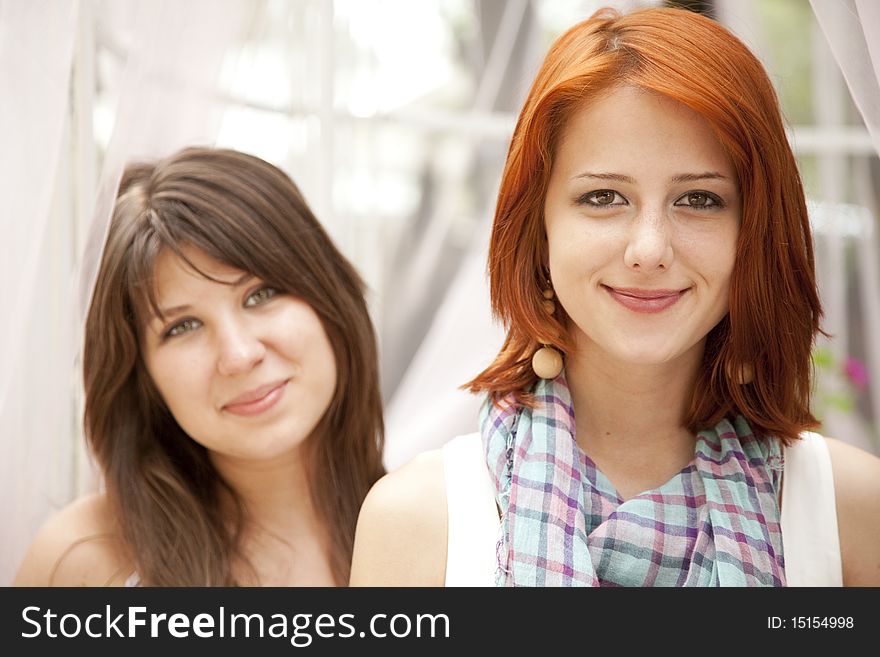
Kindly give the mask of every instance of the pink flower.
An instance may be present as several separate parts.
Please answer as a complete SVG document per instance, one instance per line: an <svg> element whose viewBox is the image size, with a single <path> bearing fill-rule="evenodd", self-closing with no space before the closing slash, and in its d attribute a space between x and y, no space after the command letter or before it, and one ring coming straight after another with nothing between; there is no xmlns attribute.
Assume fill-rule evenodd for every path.
<svg viewBox="0 0 880 657"><path fill-rule="evenodd" d="M867 386L869 379L867 368L864 363L857 359L852 357L847 357L844 367L844 373L851 383L857 388L861 390Z"/></svg>

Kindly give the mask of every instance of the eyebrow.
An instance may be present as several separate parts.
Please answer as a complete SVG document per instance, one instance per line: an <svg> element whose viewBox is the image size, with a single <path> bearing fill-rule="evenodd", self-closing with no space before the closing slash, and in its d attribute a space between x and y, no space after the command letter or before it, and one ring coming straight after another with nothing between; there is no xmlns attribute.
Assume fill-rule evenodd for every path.
<svg viewBox="0 0 880 657"><path fill-rule="evenodd" d="M718 172L710 171L705 172L677 174L670 179L672 183L692 182L706 180L722 180L726 181L730 179ZM635 182L634 178L621 174L606 172L584 172L573 177L573 180L586 178L600 180L613 181L634 184Z"/></svg>
<svg viewBox="0 0 880 657"><path fill-rule="evenodd" d="M189 304L185 304L166 308L160 308L161 317L167 318L189 311L193 306ZM227 284L233 287L239 287L255 277L251 273L246 272L238 278Z"/></svg>

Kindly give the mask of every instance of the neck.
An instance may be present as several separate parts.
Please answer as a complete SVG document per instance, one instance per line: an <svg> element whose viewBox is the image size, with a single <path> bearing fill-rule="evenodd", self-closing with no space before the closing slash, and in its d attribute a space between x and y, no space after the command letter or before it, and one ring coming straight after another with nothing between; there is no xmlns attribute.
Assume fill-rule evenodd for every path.
<svg viewBox="0 0 880 657"><path fill-rule="evenodd" d="M614 452L621 448L637 447L640 452L654 451L692 457L693 437L684 425L703 354L702 343L674 361L656 364L637 364L621 361L596 348L595 344L580 336L578 349L567 357L566 372L575 412L577 441L587 454Z"/></svg>
<svg viewBox="0 0 880 657"><path fill-rule="evenodd" d="M268 531L288 537L303 532L314 532L320 525L308 483L309 479L301 448L272 459L258 461L239 459L211 452L211 460L218 472L240 498L246 512L248 526L261 527Z"/></svg>
<svg viewBox="0 0 880 657"><path fill-rule="evenodd" d="M241 499L246 514L241 547L244 561L237 565L237 579L250 585L295 586L318 585L336 585L330 563L330 539L328 528L318 515L308 484L309 478L302 449L266 461L246 461L212 453L212 461L220 474Z"/></svg>

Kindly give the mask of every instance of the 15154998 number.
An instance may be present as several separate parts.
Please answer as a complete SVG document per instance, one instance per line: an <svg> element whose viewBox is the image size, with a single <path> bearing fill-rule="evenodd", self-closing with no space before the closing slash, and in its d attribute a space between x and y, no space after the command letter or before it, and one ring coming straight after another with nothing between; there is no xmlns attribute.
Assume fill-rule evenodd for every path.
<svg viewBox="0 0 880 657"><path fill-rule="evenodd" d="M793 616L789 617L767 616L767 627L770 629L850 629L854 627L854 618L850 616Z"/></svg>

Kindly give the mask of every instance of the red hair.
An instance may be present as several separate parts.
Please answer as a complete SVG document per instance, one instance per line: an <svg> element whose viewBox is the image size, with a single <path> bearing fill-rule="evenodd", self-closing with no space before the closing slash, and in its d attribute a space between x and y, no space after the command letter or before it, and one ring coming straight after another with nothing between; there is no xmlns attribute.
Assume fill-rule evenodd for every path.
<svg viewBox="0 0 880 657"><path fill-rule="evenodd" d="M758 435L775 435L787 442L818 423L810 411L812 366L811 351L822 313L815 280L813 247L803 190L796 162L787 140L776 94L760 62L735 36L714 21L686 10L654 8L623 15L605 8L567 31L553 44L536 77L516 124L503 173L492 231L488 264L493 314L507 326L506 340L494 363L465 386L473 392L486 391L496 400L511 393L519 403L531 404L529 391L537 379L531 367L531 356L541 343L572 350L564 308L549 318L542 308L543 266L547 245L542 212L557 139L569 116L596 94L620 84L629 84L659 93L686 105L707 120L734 165L742 198L742 219L730 289L729 313L707 336L704 358L685 423L694 434L728 415L742 413ZM753 366L753 383L740 386L730 374L744 367Z"/></svg>

